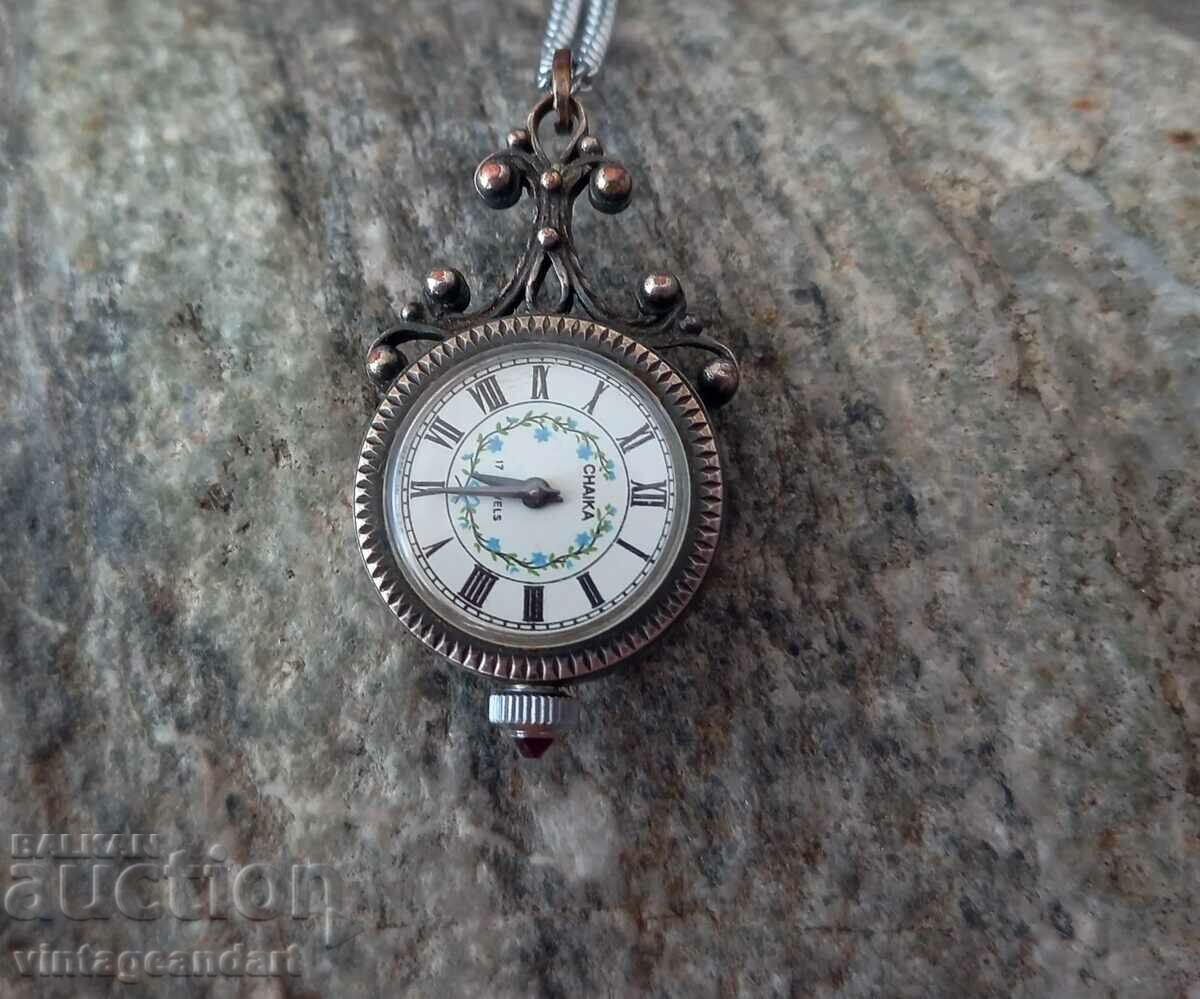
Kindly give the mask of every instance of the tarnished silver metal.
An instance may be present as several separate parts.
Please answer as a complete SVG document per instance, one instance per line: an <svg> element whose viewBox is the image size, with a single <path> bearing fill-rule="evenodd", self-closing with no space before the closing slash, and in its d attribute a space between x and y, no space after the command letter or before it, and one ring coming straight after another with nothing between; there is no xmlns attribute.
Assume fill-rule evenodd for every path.
<svg viewBox="0 0 1200 999"><path fill-rule="evenodd" d="M478 193L489 206L497 208L509 208L518 201L521 195L521 186L519 178L510 165L497 160L489 160L480 165L475 174L475 186Z"/></svg>
<svg viewBox="0 0 1200 999"><path fill-rule="evenodd" d="M624 165L607 155L598 139L590 135L587 115L577 96L558 94L571 122L571 136L562 152L552 156L538 137L541 124L554 112L555 94L547 94L531 109L524 127L509 131L505 150L486 157L475 171L474 186L485 203L493 209L511 208L527 195L533 203L530 232L523 253L508 281L490 301L470 313L471 290L463 273L451 267L432 269L423 288L428 311L417 302L405 307L399 322L378 335L370 349L399 348L407 341L440 341L478 324L522 310L544 314L566 314L576 309L602 324L653 343L657 352L686 348L707 352L722 360L719 390L715 388L713 368L705 381L704 400L712 407L728 402L740 382L736 357L728 346L705 334L703 322L687 311L686 297L678 278L666 271L643 275L633 296L638 310L633 314L603 300L591 284L573 237L572 222L576 201L586 189L591 206L605 214L620 214L630 203L634 189L633 176ZM394 371L371 367L372 378L382 390L390 384ZM557 295L548 299L541 293L551 271L557 285Z"/></svg>
<svg viewBox="0 0 1200 999"><path fill-rule="evenodd" d="M710 407L717 407L729 401L737 392L740 382L740 373L737 365L724 358L714 358L705 364L700 373L698 380L698 388L701 396Z"/></svg>
<svg viewBox="0 0 1200 999"><path fill-rule="evenodd" d="M386 344L375 347L368 353L367 360L368 371L373 379L378 383L389 384L407 365L407 360L403 354L394 347Z"/></svg>
<svg viewBox="0 0 1200 999"><path fill-rule="evenodd" d="M630 202L633 191L633 182L631 174L622 164L610 161L600 163L591 173L589 184L589 199L594 208L606 214L616 214L624 210Z"/></svg>
<svg viewBox="0 0 1200 999"><path fill-rule="evenodd" d="M460 272L452 268L439 267L431 270L425 281L425 297L429 304L448 313L456 313L465 310L470 301L470 290L467 281Z"/></svg>
<svg viewBox="0 0 1200 999"><path fill-rule="evenodd" d="M556 131L561 134L569 133L571 125L571 99L573 92L572 61L570 49L564 47L556 51L553 58L551 76L553 105L557 114Z"/></svg>
<svg viewBox="0 0 1200 999"><path fill-rule="evenodd" d="M669 311L674 308L683 295L679 280L675 275L668 273L654 273L646 276L637 289L638 302L644 311L653 314Z"/></svg>

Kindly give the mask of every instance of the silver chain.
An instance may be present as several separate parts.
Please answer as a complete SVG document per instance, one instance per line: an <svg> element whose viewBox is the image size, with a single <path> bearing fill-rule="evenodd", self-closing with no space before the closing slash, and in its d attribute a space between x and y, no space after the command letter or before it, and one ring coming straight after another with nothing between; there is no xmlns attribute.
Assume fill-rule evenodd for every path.
<svg viewBox="0 0 1200 999"><path fill-rule="evenodd" d="M618 0L551 0L536 79L539 89L549 89L551 81L551 72L554 53L560 48L571 48L573 55L573 89L585 88L598 73L609 45L614 26ZM586 14L580 28L580 18L586 5Z"/></svg>

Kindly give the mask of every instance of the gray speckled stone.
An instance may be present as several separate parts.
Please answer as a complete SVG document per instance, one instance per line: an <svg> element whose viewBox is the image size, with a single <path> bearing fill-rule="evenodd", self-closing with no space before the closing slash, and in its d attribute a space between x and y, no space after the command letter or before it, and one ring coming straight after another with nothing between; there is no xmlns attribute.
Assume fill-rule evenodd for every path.
<svg viewBox="0 0 1200 999"><path fill-rule="evenodd" d="M702 606L638 671L587 687L583 730L534 766L494 742L482 718L487 685L439 665L390 620L361 568L351 527L348 480L373 399L361 365L364 347L438 260L464 267L477 287L498 285L521 237L520 213L489 213L470 192L471 169L525 113L541 9L536 0L428 2L59 2L0 7L0 774L0 831L152 831L194 855L219 842L239 861L335 864L360 934L327 950L311 920L1 921L0 990L6 996L748 996L1179 996L1196 994L1200 803L1200 447L1200 34L1191 15L1155 17L1134 3L837 0L626 4L603 85L588 100L597 134L636 171L640 197L618 221L583 215L579 235L603 287L625 294L645 268L668 266L744 359L745 391L719 419L728 453L728 545ZM304 945L301 978L121 984L21 978L9 952L41 944L129 948Z"/></svg>

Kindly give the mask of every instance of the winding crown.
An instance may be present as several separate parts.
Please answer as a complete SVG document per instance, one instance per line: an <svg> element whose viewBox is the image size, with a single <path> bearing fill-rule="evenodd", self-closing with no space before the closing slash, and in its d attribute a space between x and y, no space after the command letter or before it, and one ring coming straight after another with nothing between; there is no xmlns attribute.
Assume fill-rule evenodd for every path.
<svg viewBox="0 0 1200 999"><path fill-rule="evenodd" d="M563 690L541 690L518 686L490 695L488 703L488 721L510 734L518 750L522 755L533 758L540 757L557 737L575 724L578 717L578 706L573 697Z"/></svg>

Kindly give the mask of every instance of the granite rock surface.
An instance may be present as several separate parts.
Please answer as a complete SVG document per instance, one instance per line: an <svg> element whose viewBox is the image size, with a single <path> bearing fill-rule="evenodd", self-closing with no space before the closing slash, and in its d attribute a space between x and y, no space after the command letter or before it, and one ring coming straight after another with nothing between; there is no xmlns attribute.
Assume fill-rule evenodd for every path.
<svg viewBox="0 0 1200 999"><path fill-rule="evenodd" d="M536 1L206 0L9 3L0 13L0 833L30 833L153 832L186 863L330 864L346 889L334 936L255 889L270 918L180 918L162 881L136 885L158 918L67 919L53 891L34 920L21 888L0 920L3 996L362 997L1200 996L1200 684L1200 27L1184 5L1046 0L838 0L625 4L602 85L585 98L595 131L638 177L634 207L615 221L582 210L577 234L605 290L627 297L638 273L661 266L681 274L694 306L743 358L745 390L717 419L727 450L728 534L703 605L637 670L586 687L582 730L533 765L493 739L482 716L488 685L442 666L390 620L361 566L351 525L349 475L375 397L362 367L365 347L439 261L463 267L477 288L499 286L524 234L520 212L489 213L471 192L471 171L526 114L542 8ZM298 947L301 975L139 980L25 977L13 955L45 945L139 951Z"/></svg>

